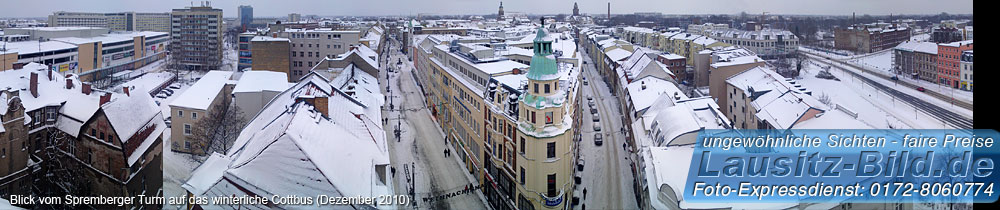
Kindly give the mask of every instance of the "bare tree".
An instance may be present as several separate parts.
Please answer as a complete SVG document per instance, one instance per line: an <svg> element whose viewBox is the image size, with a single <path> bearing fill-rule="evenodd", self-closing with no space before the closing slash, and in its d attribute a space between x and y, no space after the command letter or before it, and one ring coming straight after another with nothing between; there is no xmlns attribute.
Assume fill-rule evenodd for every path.
<svg viewBox="0 0 1000 210"><path fill-rule="evenodd" d="M192 135L188 138L195 142L192 146L193 151L201 150L208 154L215 152L224 153L229 150L230 145L234 142L242 130L247 121L242 111L239 107L233 105L230 98L225 97L220 105L214 107L192 127ZM190 156L196 161L201 162L200 157L194 156Z"/></svg>
<svg viewBox="0 0 1000 210"><path fill-rule="evenodd" d="M74 138L53 127L49 127L39 132L41 142L37 144L40 148L37 148L33 156L37 158L39 162L40 175L36 175L33 181L36 184L31 193L41 197L55 196L58 197L69 195L85 196L90 194L92 180L85 179L81 174L85 169L78 161L90 161L90 153L78 158L73 150L76 146ZM33 207L37 209L64 209L66 206L54 204L40 204Z"/></svg>

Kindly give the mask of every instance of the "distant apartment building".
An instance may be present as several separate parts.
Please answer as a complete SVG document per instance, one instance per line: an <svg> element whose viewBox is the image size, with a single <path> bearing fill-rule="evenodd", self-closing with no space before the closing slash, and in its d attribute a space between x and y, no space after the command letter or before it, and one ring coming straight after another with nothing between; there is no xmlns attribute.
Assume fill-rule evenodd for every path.
<svg viewBox="0 0 1000 210"><path fill-rule="evenodd" d="M359 44L361 32L357 30L335 30L327 28L322 28L318 29L288 29L278 32L277 37L290 39L291 70L288 75L294 79L289 82L295 82L300 78L306 74L317 64L325 58L332 57L342 54L348 51L351 45Z"/></svg>
<svg viewBox="0 0 1000 210"><path fill-rule="evenodd" d="M961 84L959 77L960 77L960 60L963 52L969 50L973 50L973 43L972 39L967 41L962 41L942 44L938 44L937 65L937 83L955 88L959 88Z"/></svg>
<svg viewBox="0 0 1000 210"><path fill-rule="evenodd" d="M238 16L237 16L240 27L240 31L242 32L247 30L251 28L251 24L253 24L253 7L249 5L242 5L238 7Z"/></svg>
<svg viewBox="0 0 1000 210"><path fill-rule="evenodd" d="M910 39L912 30L910 28L899 26L878 26L870 24L866 25L857 25L844 28L838 28L834 30L835 36L834 45L836 49L853 51L860 53L870 53L894 47L901 43Z"/></svg>
<svg viewBox="0 0 1000 210"><path fill-rule="evenodd" d="M178 60L181 68L191 70L209 70L218 69L222 63L223 49L223 11L210 6L202 5L203 6L189 7L182 9L173 9L171 16L172 25L171 34L172 44L170 50L174 58Z"/></svg>
<svg viewBox="0 0 1000 210"><path fill-rule="evenodd" d="M908 76L914 79L920 79L933 82L937 79L937 60L938 47L936 43L930 42L904 42L893 49L893 70L895 74Z"/></svg>
<svg viewBox="0 0 1000 210"><path fill-rule="evenodd" d="M57 11L48 17L49 26L55 27L68 26L99 27L108 28L114 31L145 31L170 32L170 13L123 12L111 13L68 12L62 11Z"/></svg>
<svg viewBox="0 0 1000 210"><path fill-rule="evenodd" d="M967 51L963 51L960 62L961 68L960 72L962 76L960 77L961 84L960 88L964 90L973 91L973 50L969 50Z"/></svg>
<svg viewBox="0 0 1000 210"><path fill-rule="evenodd" d="M713 30L722 30L729 29L729 25L727 24L703 23L705 24L692 24L688 25L687 31L688 33L704 35L710 35L706 32Z"/></svg>
<svg viewBox="0 0 1000 210"><path fill-rule="evenodd" d="M710 37L719 41L733 45L740 46L755 52L760 57L766 59L772 59L782 57L787 57L795 55L799 45L799 38L789 31L777 29L764 29L752 31L747 31L736 29L713 29L706 32Z"/></svg>
<svg viewBox="0 0 1000 210"><path fill-rule="evenodd" d="M294 77L290 74L291 60L291 43L289 39L283 38L264 36L257 36L250 40L251 49L251 53L253 56L253 60L251 69L255 71L272 71L285 73L286 79L288 81L297 81L302 75ZM318 61L323 59L316 59Z"/></svg>
<svg viewBox="0 0 1000 210"><path fill-rule="evenodd" d="M297 22L301 21L301 14L295 13L290 13L288 16L288 21L291 22Z"/></svg>

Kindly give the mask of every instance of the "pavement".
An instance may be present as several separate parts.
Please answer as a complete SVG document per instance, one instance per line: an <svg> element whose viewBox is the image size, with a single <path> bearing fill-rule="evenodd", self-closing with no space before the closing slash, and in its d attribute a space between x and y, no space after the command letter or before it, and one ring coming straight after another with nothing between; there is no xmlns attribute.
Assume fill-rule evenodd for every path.
<svg viewBox="0 0 1000 210"><path fill-rule="evenodd" d="M381 60L383 69L379 76L381 89L385 95L391 97L396 109L388 111L388 104L384 105L383 116L389 118L388 122L384 127L389 138L390 157L392 165L396 170L394 178L395 193L399 195L407 194L410 184L404 170L404 165L414 166L416 194L417 198L412 201L417 205L408 205L404 209L487 209L485 198L480 191L472 194L465 194L438 201L422 202L420 198L452 192L463 189L470 184L475 183L473 178L466 169L465 165L459 162L457 154L460 150L446 145L444 135L437 123L431 116L429 111L424 103L424 99L412 76L412 63L407 61L406 55L402 55L398 50L398 42L393 42L388 66L385 60ZM396 139L394 133L397 123L402 127L401 139ZM395 72L391 72L387 78L384 69L391 66ZM443 152L447 148L452 149L451 156L445 157ZM402 68L395 63L399 59L404 60ZM390 85L391 95L385 91L386 85ZM405 110L400 113L399 109Z"/></svg>

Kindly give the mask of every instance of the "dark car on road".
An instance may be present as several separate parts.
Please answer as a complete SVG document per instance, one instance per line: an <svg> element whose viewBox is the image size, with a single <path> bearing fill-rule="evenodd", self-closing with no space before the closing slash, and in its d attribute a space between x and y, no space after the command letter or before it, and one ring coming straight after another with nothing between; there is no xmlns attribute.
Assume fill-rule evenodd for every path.
<svg viewBox="0 0 1000 210"><path fill-rule="evenodd" d="M923 87L919 87L915 90L917 90L921 92L925 92L927 90Z"/></svg>

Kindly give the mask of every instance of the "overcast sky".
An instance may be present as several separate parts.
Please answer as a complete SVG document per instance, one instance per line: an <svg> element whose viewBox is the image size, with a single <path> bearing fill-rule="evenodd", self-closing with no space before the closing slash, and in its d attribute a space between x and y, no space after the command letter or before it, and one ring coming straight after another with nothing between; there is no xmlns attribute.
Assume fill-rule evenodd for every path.
<svg viewBox="0 0 1000 210"><path fill-rule="evenodd" d="M973 0L613 0L610 11L614 14L622 14L638 12L660 12L666 14L736 14L743 11L752 14L768 13L778 14L850 15L853 11L859 14L884 15L891 14L935 14L946 12L952 14L971 14L973 9ZM462 14L495 14L500 1L490 0L217 0L211 2L212 6L224 9L224 17L236 17L237 5L250 5L254 7L254 15L260 17L287 16L288 13L299 13L305 15L406 15L429 14L439 15ZM141 12L168 12L174 8L182 8L192 4L198 5L200 1L168 0L3 0L8 1L0 11L0 17L45 17L55 11L104 12L136 11ZM609 0L508 0L504 2L505 11L535 14L571 14L573 2L578 2L582 14L606 14Z"/></svg>

